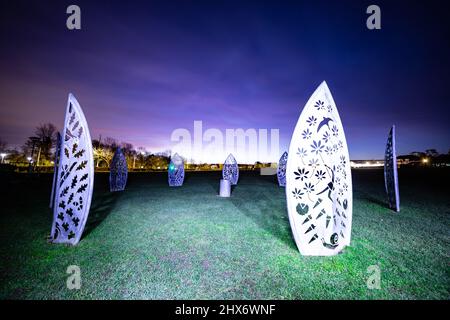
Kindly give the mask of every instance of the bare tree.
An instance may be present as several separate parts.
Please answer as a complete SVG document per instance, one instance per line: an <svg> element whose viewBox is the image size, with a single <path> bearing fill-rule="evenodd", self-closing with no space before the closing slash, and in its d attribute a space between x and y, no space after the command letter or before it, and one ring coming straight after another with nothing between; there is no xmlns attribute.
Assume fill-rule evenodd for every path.
<svg viewBox="0 0 450 320"><path fill-rule="evenodd" d="M2 152L6 151L7 145L6 141L4 141L4 140L0 138L0 152Z"/></svg>

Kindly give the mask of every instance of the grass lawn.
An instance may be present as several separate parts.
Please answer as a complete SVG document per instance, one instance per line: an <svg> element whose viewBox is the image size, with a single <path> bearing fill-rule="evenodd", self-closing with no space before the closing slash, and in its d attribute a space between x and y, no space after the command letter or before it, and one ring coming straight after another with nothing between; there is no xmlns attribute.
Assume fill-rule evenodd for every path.
<svg viewBox="0 0 450 320"><path fill-rule="evenodd" d="M386 208L382 170L353 170L354 196L352 244L336 257L304 257L299 254L292 237L286 210L284 188L277 187L274 177L260 176L255 173L241 173L240 180L229 199L217 197L220 173L188 173L183 188L168 188L166 174L146 173L130 174L127 189L122 193L108 193L108 174L96 174L93 202L84 235L77 247L49 244L45 240L50 231L52 214L48 206L52 175L1 174L0 252L0 299L450 299L450 188L443 181L450 178L450 169L400 169L401 212L397 214ZM81 290L67 290L66 285L68 265L77 265L81 268L82 286ZM366 284L370 264L381 267L381 290L369 290Z"/></svg>

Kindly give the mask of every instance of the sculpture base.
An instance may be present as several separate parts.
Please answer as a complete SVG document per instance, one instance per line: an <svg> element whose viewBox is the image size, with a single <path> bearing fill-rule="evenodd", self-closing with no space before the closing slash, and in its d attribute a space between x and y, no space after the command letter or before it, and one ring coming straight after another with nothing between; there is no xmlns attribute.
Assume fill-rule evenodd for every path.
<svg viewBox="0 0 450 320"><path fill-rule="evenodd" d="M231 183L229 180L221 179L220 182L220 189L219 196L222 197L230 197L231 193Z"/></svg>

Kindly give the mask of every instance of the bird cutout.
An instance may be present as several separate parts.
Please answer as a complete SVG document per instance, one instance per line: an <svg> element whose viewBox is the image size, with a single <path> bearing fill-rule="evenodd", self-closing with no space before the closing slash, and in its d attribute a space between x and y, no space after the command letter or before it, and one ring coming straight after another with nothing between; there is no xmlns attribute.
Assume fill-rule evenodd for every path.
<svg viewBox="0 0 450 320"><path fill-rule="evenodd" d="M350 164L347 145L343 127L337 109L327 85L324 81L309 99L301 113L291 139L286 167L286 201L292 233L298 249L302 255L328 256L334 255L350 244L352 213L352 186ZM339 236L339 241L335 244L328 241L328 236L334 234L339 235L341 229L345 237ZM320 240L322 236L329 247L324 246ZM340 224L344 217L345 212L345 228ZM299 168L304 171L299 177ZM348 201L344 204L344 199Z"/></svg>
<svg viewBox="0 0 450 320"><path fill-rule="evenodd" d="M329 122L334 120L328 117L323 117L323 119L319 124L317 128L317 132L319 132L319 131L322 127L326 125L329 128L327 129L331 129L329 127Z"/></svg>

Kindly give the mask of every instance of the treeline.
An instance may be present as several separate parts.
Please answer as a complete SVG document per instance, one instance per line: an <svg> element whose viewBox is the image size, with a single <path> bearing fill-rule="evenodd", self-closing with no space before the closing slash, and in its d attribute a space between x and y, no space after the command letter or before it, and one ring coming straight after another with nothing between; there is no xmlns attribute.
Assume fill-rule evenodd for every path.
<svg viewBox="0 0 450 320"><path fill-rule="evenodd" d="M34 136L28 138L20 148L8 148L8 143L0 138L0 152L2 155L2 162L18 166L28 166L32 164L35 166L53 166L54 155L57 141L57 127L50 123L46 123L35 127ZM96 168L109 168L114 153L118 147L121 147L127 159L127 162L130 169L150 169L155 170L162 169L166 169L170 161L170 150L159 153L152 153L146 150L142 147L135 148L131 143L126 142L122 142L110 137L103 139L92 139L94 159Z"/></svg>

